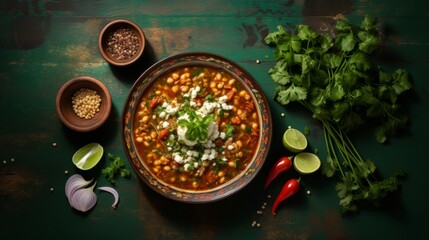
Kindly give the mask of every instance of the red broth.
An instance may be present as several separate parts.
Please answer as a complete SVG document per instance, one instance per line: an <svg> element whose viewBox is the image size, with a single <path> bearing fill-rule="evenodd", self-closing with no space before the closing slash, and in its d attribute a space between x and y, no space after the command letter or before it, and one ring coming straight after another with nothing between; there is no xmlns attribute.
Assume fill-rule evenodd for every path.
<svg viewBox="0 0 429 240"><path fill-rule="evenodd" d="M163 182L181 189L202 191L212 189L229 181L244 171L254 156L259 142L260 126L260 118L254 101L247 88L238 80L223 70L202 66L193 66L176 69L159 77L146 91L140 100L138 109L134 117L133 139L137 150L142 160L152 173Z"/></svg>

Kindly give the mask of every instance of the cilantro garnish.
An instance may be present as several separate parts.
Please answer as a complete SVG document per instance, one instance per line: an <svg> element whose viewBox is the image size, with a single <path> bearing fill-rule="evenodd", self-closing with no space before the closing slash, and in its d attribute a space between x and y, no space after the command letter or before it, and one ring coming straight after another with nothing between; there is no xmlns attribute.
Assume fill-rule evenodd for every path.
<svg viewBox="0 0 429 240"><path fill-rule="evenodd" d="M371 124L376 124L375 132L376 140L381 143L385 142L402 128L406 126L407 118L400 109L399 100L402 94L412 87L406 69L397 69L391 74L384 71L379 67L374 67L368 57L377 50L381 44L375 19L369 16L365 16L360 25L356 26L346 19L337 20L335 37L329 35L317 33L305 25L298 25L296 34L291 33L280 26L273 32L267 35L264 42L276 46L274 57L277 63L268 72L274 82L278 84L274 97L281 105L287 105L293 102L300 103L311 112L314 118L320 121L323 125L328 156L327 162L323 167L323 173L330 177L336 175L342 180L336 187L340 201L341 209L345 212L357 210L361 203L368 202L377 205L388 193L396 191L400 184L399 180L403 173L399 173L391 177L381 180L375 174L376 166L372 161L363 159L346 134L360 126Z"/></svg>
<svg viewBox="0 0 429 240"><path fill-rule="evenodd" d="M191 141L196 141L200 143L207 141L210 124L214 122L215 118L215 114L209 114L204 116L199 114L194 110L190 110L186 112L186 113L188 117L187 119L181 119L178 121L178 125L187 129L186 131L185 138Z"/></svg>

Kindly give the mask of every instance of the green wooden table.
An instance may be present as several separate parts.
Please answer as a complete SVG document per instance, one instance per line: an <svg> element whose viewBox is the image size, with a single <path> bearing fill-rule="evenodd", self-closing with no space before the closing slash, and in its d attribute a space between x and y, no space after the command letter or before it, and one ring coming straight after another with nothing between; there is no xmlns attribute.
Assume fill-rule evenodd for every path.
<svg viewBox="0 0 429 240"><path fill-rule="evenodd" d="M0 7L0 145L0 239L7 239L377 239L423 239L429 210L427 196L427 169L429 165L425 152L429 132L425 124L429 121L428 112L429 38L429 5L423 1L376 0L372 1L332 0L269 1L261 0L235 1L228 0L194 1L148 1L128 0L58 1L0 0ZM190 205L172 201L161 196L142 183L134 173L130 179L120 179L116 186L120 194L120 206L113 212L110 206L113 200L110 195L98 192L98 203L90 213L80 214L70 207L64 194L64 185L69 176L77 172L70 158L78 148L90 142L100 142L106 151L125 158L121 142L120 127L122 108L129 89L142 72L157 61L173 54L191 51L203 51L222 55L240 64L258 80L269 100L274 123L274 134L270 154L265 166L250 185L230 198L210 204ZM405 171L408 175L400 192L389 197L380 208L364 208L356 216L344 217L339 214L338 201L335 190L336 179L327 179L319 173L302 179L303 190L282 205L278 215L274 216L262 206L270 207L273 201L268 195L275 196L291 173L284 174L269 190L263 190L263 183L269 168L275 159L287 153L281 144L281 133L290 125L300 129L310 125L312 131L308 138L312 148L324 149L322 129L306 112L281 106L272 100L275 85L267 74L268 69L273 66L273 49L263 43L264 36L281 25L291 28L300 23L310 24L317 31L330 31L334 18L343 15L357 23L366 13L378 18L385 30L382 65L389 71L402 66L411 73L414 88L409 109L411 123L408 131L386 145L377 144L369 133L353 140L364 156L373 159L383 175L388 176L399 170ZM84 75L102 80L111 92L113 104L111 116L103 127L91 133L77 133L66 128L59 120L55 111L55 95L60 86L69 79ZM98 51L97 44L98 33L106 23L115 19L129 19L143 28L148 44L140 63L128 68L115 68L104 61ZM99 185L109 185L102 175L95 175ZM102 158L101 167L108 165L107 158ZM251 227L254 221L261 226Z"/></svg>

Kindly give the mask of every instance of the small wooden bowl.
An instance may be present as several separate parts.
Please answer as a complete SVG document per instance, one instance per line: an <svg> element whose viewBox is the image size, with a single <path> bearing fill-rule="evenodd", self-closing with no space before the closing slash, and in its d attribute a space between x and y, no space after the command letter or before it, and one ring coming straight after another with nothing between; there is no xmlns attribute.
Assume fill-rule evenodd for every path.
<svg viewBox="0 0 429 240"><path fill-rule="evenodd" d="M94 78L86 76L81 76L68 81L60 87L56 97L56 111L59 118L68 128L78 132L88 132L99 128L108 119L111 109L112 104L111 100L111 96L105 85L100 81ZM100 110L90 119L81 118L73 111L72 97L80 88L87 88L96 91L101 98Z"/></svg>
<svg viewBox="0 0 429 240"><path fill-rule="evenodd" d="M128 20L114 20L116 21L109 22L102 30L99 35L98 44L100 52L104 59L111 64L117 66L126 66L131 64L138 60L141 56L145 47L145 37L143 32L140 27L136 24ZM131 30L134 35L136 36L139 43L139 46L135 53L129 58L125 59L119 59L112 54L112 51L108 51L108 40L110 35L116 31L122 29L127 29Z"/></svg>

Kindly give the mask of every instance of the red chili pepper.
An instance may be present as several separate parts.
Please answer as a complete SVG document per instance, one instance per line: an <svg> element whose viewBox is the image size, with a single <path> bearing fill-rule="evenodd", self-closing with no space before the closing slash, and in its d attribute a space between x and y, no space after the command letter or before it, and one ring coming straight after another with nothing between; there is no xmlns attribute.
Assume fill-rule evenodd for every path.
<svg viewBox="0 0 429 240"><path fill-rule="evenodd" d="M289 169L292 165L292 160L291 162L292 157L290 156L288 157L280 157L276 162L269 172L265 182L264 188L267 188L270 183L281 173Z"/></svg>
<svg viewBox="0 0 429 240"><path fill-rule="evenodd" d="M280 193L275 200L273 205L272 208L272 214L275 215L276 215L276 210L279 204L286 199L298 192L300 188L299 180L295 179L291 179L287 181L280 192Z"/></svg>

